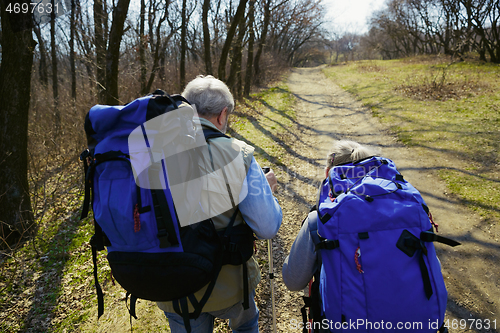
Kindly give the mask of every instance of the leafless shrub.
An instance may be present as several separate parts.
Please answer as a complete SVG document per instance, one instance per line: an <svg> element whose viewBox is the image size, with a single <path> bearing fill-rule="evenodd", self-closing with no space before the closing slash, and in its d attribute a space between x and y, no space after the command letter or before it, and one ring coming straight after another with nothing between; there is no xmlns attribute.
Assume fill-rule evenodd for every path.
<svg viewBox="0 0 500 333"><path fill-rule="evenodd" d="M379 72L383 72L384 70L384 68L375 64L376 63L364 63L357 66L357 68L358 72L362 73Z"/></svg>
<svg viewBox="0 0 500 333"><path fill-rule="evenodd" d="M397 86L395 90L404 95L419 100L437 100L444 101L452 99L457 100L479 94L489 89L489 85L485 82L481 82L480 78L471 78L467 77L459 79L449 79L448 66L435 69L433 69L430 74L424 76L418 79L408 79L406 83Z"/></svg>

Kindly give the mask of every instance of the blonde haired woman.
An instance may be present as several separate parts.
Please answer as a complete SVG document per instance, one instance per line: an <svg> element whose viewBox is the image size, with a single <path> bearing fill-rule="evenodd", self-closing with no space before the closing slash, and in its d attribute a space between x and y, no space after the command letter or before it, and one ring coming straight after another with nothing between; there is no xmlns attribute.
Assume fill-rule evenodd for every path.
<svg viewBox="0 0 500 333"><path fill-rule="evenodd" d="M319 266L318 257L315 247L315 243L312 237L317 229L317 214L314 208L304 221L297 237L293 244L289 254L284 263L282 270L282 274L284 282L288 289L294 291L298 291L304 289L313 276ZM378 151L373 147L365 146L353 141L343 140L335 142L327 156L325 171L326 178L331 168L338 165L359 161L370 157L379 155Z"/></svg>

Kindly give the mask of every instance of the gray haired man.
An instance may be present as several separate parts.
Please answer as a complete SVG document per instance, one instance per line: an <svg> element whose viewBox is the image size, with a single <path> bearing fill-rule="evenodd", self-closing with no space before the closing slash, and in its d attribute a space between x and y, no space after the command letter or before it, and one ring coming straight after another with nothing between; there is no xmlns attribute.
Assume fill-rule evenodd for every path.
<svg viewBox="0 0 500 333"><path fill-rule="evenodd" d="M238 212L236 216L235 226L245 222L259 239L272 239L278 232L282 219L282 211L273 193L277 185L277 180L272 170L265 174L253 156L254 148L239 140L227 137L217 137L210 141L210 151L217 155L221 164L230 164L235 148L241 155L246 174L244 181L244 186L235 187L228 183L229 188L243 188L239 194ZM198 318L190 320L191 331L195 333L207 333L213 331L214 318L229 319L229 324L233 332L259 332L258 323L259 312L254 301L255 289L260 280L260 273L258 264L253 257L245 263L247 268L249 301L247 310L243 308L244 295L243 270L242 266L224 265L221 270L212 293ZM228 119L234 108L234 99L227 86L221 81L211 76L199 76L187 84L182 94L191 104L195 105L199 116L201 125L204 130L213 130L225 133L227 128ZM186 332L182 316L176 314L172 302L157 302L158 306L164 311L169 321L171 333ZM224 229L228 224L236 208L234 207L212 218L216 229ZM213 199L227 188L206 186L200 190L207 192L203 197L212 198L210 205L215 206L221 204ZM199 299L205 293L205 287L194 295Z"/></svg>

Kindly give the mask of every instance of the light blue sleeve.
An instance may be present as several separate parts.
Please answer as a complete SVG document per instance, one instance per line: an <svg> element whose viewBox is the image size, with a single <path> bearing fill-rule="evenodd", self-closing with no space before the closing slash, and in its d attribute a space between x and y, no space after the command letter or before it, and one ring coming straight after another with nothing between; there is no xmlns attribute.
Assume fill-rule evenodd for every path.
<svg viewBox="0 0 500 333"><path fill-rule="evenodd" d="M268 182L261 168L253 157L245 181L246 185L244 190L240 194L240 201L239 208L245 221L254 232L259 239L271 239L276 235L280 227L282 220L282 211L277 200L273 195ZM246 191L246 196L243 200L242 196Z"/></svg>

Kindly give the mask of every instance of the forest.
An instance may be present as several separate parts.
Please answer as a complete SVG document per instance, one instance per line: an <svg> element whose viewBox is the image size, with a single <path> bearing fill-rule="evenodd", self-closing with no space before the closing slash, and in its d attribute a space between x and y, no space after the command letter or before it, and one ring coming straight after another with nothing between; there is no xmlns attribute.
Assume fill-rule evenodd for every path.
<svg viewBox="0 0 500 333"><path fill-rule="evenodd" d="M500 2L493 0L387 0L383 9L372 13L367 23L368 31L361 33L326 18L326 5L320 0L224 0L220 1L164 0L8 0L1 3L0 53L0 267L0 291L10 291L22 272L27 250L35 259L44 258L53 237L67 220L73 220L72 228L78 226L77 218L83 198L83 173L79 155L87 145L83 125L86 113L96 104L124 105L157 89L173 94L181 93L187 82L199 75L213 75L226 83L237 101L237 107L246 108L260 98L260 93L282 79L292 68L345 65L354 61L408 59L413 57L439 56L450 65L469 61L496 66L500 63ZM68 251L59 251L56 260L67 261L69 257ZM1 305L0 311L7 311L7 305ZM443 68L442 79L447 74Z"/></svg>

